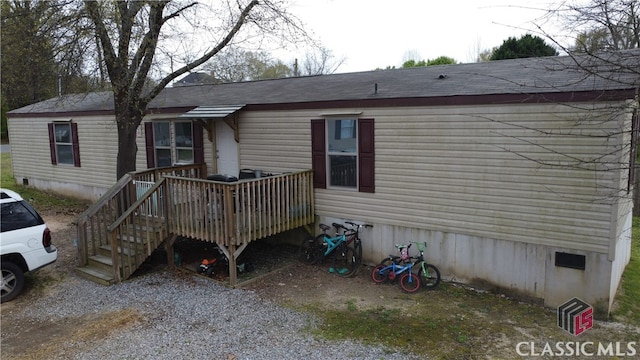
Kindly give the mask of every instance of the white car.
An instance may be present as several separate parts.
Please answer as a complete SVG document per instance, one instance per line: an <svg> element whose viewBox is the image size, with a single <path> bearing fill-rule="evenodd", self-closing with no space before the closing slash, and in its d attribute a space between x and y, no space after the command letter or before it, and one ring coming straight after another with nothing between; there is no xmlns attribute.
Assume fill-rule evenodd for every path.
<svg viewBox="0 0 640 360"><path fill-rule="evenodd" d="M2 281L0 288L2 303L13 299L20 293L24 285L24 274L38 269L57 260L57 249L52 243L51 233L42 218L31 205L26 202L20 195L13 191L6 189L0 189L0 245Z"/></svg>

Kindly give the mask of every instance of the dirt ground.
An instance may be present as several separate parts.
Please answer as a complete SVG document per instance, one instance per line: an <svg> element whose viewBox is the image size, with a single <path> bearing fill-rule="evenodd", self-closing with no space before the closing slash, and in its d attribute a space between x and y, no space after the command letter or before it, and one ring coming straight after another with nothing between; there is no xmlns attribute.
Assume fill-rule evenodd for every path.
<svg viewBox="0 0 640 360"><path fill-rule="evenodd" d="M14 314L39 298L44 293L55 290L56 284L65 281L87 281L73 273L76 265L75 228L72 223L79 214L73 212L63 213L50 213L40 212L52 233L54 243L58 250L58 258L56 262L39 270L35 275L27 275L24 292L12 301L0 306L2 341L0 354L2 359L24 358L29 359L49 358L44 354L40 357L31 353L26 357L19 356L43 341L49 341L53 347L56 339L75 336L99 338L108 334L102 331L93 332L88 328L100 323L98 328L126 326L122 319L130 319L131 314L123 314L119 317L111 315L103 319L89 318L79 318L63 324L47 324L16 320ZM239 263L250 263L255 267L252 271L239 274L240 287L255 291L265 298L295 306L307 304L319 304L341 306L352 300L350 294L358 293L359 305L372 307L383 303L385 298L380 292L380 288L372 285L363 269L356 278L342 278L328 272L328 267L304 265L297 261L297 248L290 245L278 245L268 240L256 242L254 246L245 250L239 259ZM196 269L203 258L214 258L218 253L213 245L195 241L177 240L175 249L181 256L180 271L196 274ZM166 269L166 253L157 251L133 276L139 276L152 271ZM212 281L228 282L225 266L216 268L216 272L211 277ZM389 294L398 293L400 289L388 287Z"/></svg>
<svg viewBox="0 0 640 360"><path fill-rule="evenodd" d="M486 355L482 358L514 358L517 341L540 341L544 339L576 340L553 325L555 314L552 310L518 303L499 294L491 294L455 284L445 283L435 290L409 294L403 293L396 284L374 284L369 277L371 268L363 266L355 277L343 278L328 272L328 265L306 265L297 261L297 249L291 246L278 245L265 241L245 250L238 262L250 263L254 269L239 276L242 288L254 291L262 297L291 307L302 308L309 305L315 308L338 309L356 308L360 310L379 309L398 309L404 313L414 314L415 318L427 318L435 328L451 331L465 330L457 338L467 346L478 347L477 351ZM22 356L27 349L43 342L58 343L61 338L86 337L96 340L109 334L99 329L127 326L132 314L112 315L103 319L81 318L62 324L45 324L15 319L15 311L27 307L44 292L52 291L60 281L85 281L72 272L77 263L73 241L76 237L73 222L77 213L42 213L43 217L52 231L55 245L59 248L58 261L42 269L27 282L24 293L14 300L0 306L2 340L1 359L47 359L52 354ZM640 338L640 330L622 324L599 322L583 341L617 341ZM175 249L181 256L181 270L194 273L202 258L215 257L217 251L210 245L179 241ZM166 268L166 255L157 253L150 262L142 267L142 272ZM212 281L225 281L225 272L221 268L212 275ZM472 320L471 327L464 324Z"/></svg>

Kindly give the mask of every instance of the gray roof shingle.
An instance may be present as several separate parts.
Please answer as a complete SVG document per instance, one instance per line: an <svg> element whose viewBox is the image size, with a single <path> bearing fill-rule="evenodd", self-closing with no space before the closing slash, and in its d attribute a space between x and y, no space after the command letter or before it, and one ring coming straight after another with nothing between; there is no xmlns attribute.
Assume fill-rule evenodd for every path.
<svg viewBox="0 0 640 360"><path fill-rule="evenodd" d="M201 85L165 88L151 103L149 108L165 108L226 105L232 104L265 105L352 100L416 98L509 94L542 94L551 93L634 89L639 85L640 63L640 49L605 54L605 57L549 57L494 61L488 62L360 72L212 85ZM113 111L113 97L110 91L97 93L69 95L51 99L11 111L9 114L69 112Z"/></svg>

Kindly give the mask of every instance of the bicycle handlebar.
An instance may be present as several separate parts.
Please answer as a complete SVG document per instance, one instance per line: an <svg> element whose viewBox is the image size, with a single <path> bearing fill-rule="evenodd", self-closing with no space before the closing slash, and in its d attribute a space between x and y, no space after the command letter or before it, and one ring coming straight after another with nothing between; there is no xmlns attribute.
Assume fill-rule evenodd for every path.
<svg viewBox="0 0 640 360"><path fill-rule="evenodd" d="M333 222L335 223L332 223L332 224L335 228L339 230L339 229L348 230L346 227L341 224L337 223Z"/></svg>
<svg viewBox="0 0 640 360"><path fill-rule="evenodd" d="M365 227L363 228L369 227L373 227L373 225L367 224L357 224L353 222L347 221L345 221L345 223L351 225L353 227Z"/></svg>

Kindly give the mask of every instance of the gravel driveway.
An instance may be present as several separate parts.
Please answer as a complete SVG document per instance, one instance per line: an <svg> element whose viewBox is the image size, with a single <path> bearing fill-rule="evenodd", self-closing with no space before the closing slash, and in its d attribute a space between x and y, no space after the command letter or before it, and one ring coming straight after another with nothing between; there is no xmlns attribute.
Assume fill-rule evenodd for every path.
<svg viewBox="0 0 640 360"><path fill-rule="evenodd" d="M207 279L177 272L160 271L109 288L72 276L60 284L55 291L15 306L11 303L2 309L2 359L46 359L56 358L75 359L408 359L406 354L394 353L379 347L368 346L348 341L337 342L314 339L308 332L318 321L310 316L283 307L259 298L253 291L227 288ZM19 334L6 333L6 322L23 321L25 326L38 325L34 334L42 342L30 344L22 341ZM56 335L53 330L59 330L63 335Z"/></svg>
<svg viewBox="0 0 640 360"><path fill-rule="evenodd" d="M178 271L156 271L107 287L93 283L76 275L72 270L75 265L74 230L70 223L76 214L55 214L44 216L55 237L59 252L58 261L29 277L25 293L0 307L2 324L1 359L266 359L406 359L411 357L391 350L347 341L338 342L312 338L310 332L319 321L310 315L294 311L261 297L253 290L227 288L207 278ZM277 285L270 290L279 291Z"/></svg>

